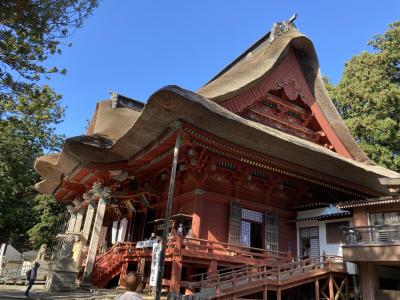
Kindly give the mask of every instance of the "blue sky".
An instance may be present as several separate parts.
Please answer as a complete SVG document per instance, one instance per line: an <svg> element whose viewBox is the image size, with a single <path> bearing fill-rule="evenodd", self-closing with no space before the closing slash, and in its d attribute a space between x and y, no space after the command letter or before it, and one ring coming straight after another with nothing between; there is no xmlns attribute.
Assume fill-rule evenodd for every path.
<svg viewBox="0 0 400 300"><path fill-rule="evenodd" d="M57 126L57 131L68 136L81 135L94 110L97 101L109 98L109 91L114 91L145 102L152 93L163 86L170 84L175 84L190 90L196 90L206 82L269 30L274 22L285 20L295 12L299 15L295 23L299 30L311 38L317 50L322 72L335 82L339 81L346 61L363 50L370 50L366 44L375 34L385 32L388 24L400 18L400 1L376 0L319 0L294 1L244 0L175 0L165 1L103 0L92 16L86 21L82 29L70 36L67 42L71 42L74 46L65 49L62 55L52 57L48 63L69 70L66 76L56 75L48 82L57 92L63 95L63 105L67 106L65 121Z"/></svg>

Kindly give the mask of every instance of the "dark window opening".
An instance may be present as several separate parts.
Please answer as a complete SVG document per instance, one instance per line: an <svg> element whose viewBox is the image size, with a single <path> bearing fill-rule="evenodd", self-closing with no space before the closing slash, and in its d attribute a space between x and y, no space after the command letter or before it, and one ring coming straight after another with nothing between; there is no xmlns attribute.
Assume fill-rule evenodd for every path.
<svg viewBox="0 0 400 300"><path fill-rule="evenodd" d="M346 242L346 237L344 233L343 228L349 226L349 221L341 221L343 222L338 222L326 223L326 242L329 244L333 244L337 243L337 244Z"/></svg>

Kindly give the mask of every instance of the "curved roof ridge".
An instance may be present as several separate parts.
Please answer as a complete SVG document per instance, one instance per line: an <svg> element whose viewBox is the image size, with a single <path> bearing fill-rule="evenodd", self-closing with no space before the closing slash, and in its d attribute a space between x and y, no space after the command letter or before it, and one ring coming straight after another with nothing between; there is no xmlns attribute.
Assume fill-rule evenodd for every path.
<svg viewBox="0 0 400 300"><path fill-rule="evenodd" d="M255 85L271 72L283 59L288 53L290 48L294 49L304 77L311 92L322 112L328 121L333 130L347 150L356 161L371 165L375 165L362 150L356 142L345 125L342 119L327 92L321 74L318 59L314 46L311 40L293 27L279 36L274 38L272 42L265 41L257 46L253 52L247 52L243 59L243 55L239 56L241 59L235 61L221 72L211 81L196 91L199 94L217 103L221 103L232 98Z"/></svg>

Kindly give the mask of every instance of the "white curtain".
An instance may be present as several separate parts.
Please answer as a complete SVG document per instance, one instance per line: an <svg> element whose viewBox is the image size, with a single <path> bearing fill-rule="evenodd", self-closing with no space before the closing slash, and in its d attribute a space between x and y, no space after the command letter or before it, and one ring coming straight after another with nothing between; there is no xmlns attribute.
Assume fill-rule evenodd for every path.
<svg viewBox="0 0 400 300"><path fill-rule="evenodd" d="M127 218L123 218L120 222L119 230L118 233L117 242L123 242L125 239L126 229L127 231L128 220Z"/></svg>
<svg viewBox="0 0 400 300"><path fill-rule="evenodd" d="M116 243L117 239L118 225L119 220L118 222L118 220L113 222L112 231L112 235L111 240L112 244Z"/></svg>

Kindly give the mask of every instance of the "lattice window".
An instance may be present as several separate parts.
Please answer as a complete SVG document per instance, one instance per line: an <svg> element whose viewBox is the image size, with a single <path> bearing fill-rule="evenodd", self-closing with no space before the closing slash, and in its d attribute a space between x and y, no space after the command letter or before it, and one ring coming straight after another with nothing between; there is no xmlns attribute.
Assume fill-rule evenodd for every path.
<svg viewBox="0 0 400 300"><path fill-rule="evenodd" d="M320 255L319 240L319 227L315 226L311 226L313 227L305 227L299 228L300 246L301 256L304 256L305 258L314 257L319 257Z"/></svg>
<svg viewBox="0 0 400 300"><path fill-rule="evenodd" d="M257 223L262 223L263 221L263 214L260 212L255 211L247 209L242 208L241 212L242 218L243 219L250 221L259 222Z"/></svg>
<svg viewBox="0 0 400 300"><path fill-rule="evenodd" d="M250 247L251 243L250 241L251 231L251 223L247 221L241 221L241 226L240 243L241 245Z"/></svg>
<svg viewBox="0 0 400 300"><path fill-rule="evenodd" d="M276 212L268 211L266 212L265 213L265 234L266 232L265 241L265 249L268 250L274 251L278 251L278 217Z"/></svg>

